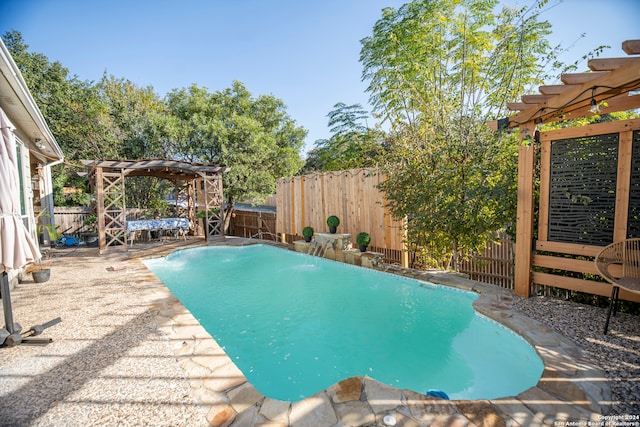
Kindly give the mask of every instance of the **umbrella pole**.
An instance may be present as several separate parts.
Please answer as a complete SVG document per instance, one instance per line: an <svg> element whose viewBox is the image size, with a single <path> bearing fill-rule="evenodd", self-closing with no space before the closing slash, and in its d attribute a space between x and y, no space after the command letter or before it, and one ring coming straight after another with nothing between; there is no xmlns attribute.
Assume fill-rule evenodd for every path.
<svg viewBox="0 0 640 427"><path fill-rule="evenodd" d="M5 322L5 326L8 332L11 334L17 333L16 332L13 321L11 301L10 298L10 291L9 286L8 275L6 271L3 271L2 274L1 288L0 290L2 298L4 318Z"/></svg>

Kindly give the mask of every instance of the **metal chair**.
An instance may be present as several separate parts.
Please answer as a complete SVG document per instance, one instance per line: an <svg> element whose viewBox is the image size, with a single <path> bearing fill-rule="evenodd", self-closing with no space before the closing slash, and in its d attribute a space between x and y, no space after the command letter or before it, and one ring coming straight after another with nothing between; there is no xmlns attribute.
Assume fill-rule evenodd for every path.
<svg viewBox="0 0 640 427"><path fill-rule="evenodd" d="M615 315L619 292L620 288L636 293L640 293L640 238L632 238L610 244L602 249L595 259L595 263L597 271L603 278L613 285L610 303L603 333L607 334L610 319L612 312Z"/></svg>

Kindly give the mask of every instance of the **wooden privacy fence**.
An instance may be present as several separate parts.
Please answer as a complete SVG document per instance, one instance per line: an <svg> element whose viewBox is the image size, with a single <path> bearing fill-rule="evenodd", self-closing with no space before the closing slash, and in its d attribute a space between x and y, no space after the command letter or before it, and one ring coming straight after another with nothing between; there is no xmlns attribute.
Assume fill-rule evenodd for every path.
<svg viewBox="0 0 640 427"><path fill-rule="evenodd" d="M404 232L404 222L393 218L377 185L384 180L384 176L374 168L363 168L344 171L327 172L289 178L282 178L277 181L276 200L277 215L276 220L276 233L285 235L285 240L290 236L301 236L304 226L311 226L317 232L329 231L325 220L332 215L336 215L340 220L338 233L352 234L353 240L360 231L371 234L371 248L384 248L404 253L402 264L406 266L408 262L403 242Z"/></svg>
<svg viewBox="0 0 640 427"><path fill-rule="evenodd" d="M87 231L90 228L83 223L90 215L90 208L86 206L70 207L56 207L54 209L54 215L53 222L54 224L60 232L67 232L68 234L81 233ZM131 220L136 219L140 219L144 217L144 210L140 209L127 209L126 214L127 219Z"/></svg>
<svg viewBox="0 0 640 427"><path fill-rule="evenodd" d="M470 255L468 259L462 262L460 268L460 272L468 274L470 279L486 283L497 285L503 288L514 289L515 254L513 242L505 232L499 232L497 241L487 244L484 251L480 253Z"/></svg>
<svg viewBox="0 0 640 427"><path fill-rule="evenodd" d="M235 210L231 222L231 234L240 237L277 241L276 226L276 212L269 212L258 210Z"/></svg>
<svg viewBox="0 0 640 427"><path fill-rule="evenodd" d="M75 233L81 232L88 227L84 226L84 222L90 215L90 211L89 207L54 207L54 223L60 232Z"/></svg>

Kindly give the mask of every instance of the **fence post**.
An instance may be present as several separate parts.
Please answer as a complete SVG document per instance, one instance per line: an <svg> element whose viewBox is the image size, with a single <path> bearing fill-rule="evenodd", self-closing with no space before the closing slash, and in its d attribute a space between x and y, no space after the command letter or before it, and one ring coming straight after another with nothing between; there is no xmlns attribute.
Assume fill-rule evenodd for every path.
<svg viewBox="0 0 640 427"><path fill-rule="evenodd" d="M532 255L534 208L534 182L535 148L534 136L535 132L535 123L532 121L521 127L518 161L517 219L516 228L515 268L514 287L515 295L529 298L530 294ZM528 145L524 139L529 139Z"/></svg>

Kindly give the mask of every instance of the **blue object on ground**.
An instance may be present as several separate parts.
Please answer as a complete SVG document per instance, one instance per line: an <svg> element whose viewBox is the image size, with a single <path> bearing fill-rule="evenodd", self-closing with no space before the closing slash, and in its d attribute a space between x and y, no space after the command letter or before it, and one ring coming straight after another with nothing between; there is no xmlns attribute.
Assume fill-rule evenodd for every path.
<svg viewBox="0 0 640 427"><path fill-rule="evenodd" d="M443 399L450 400L449 396L443 391L434 389L431 389L427 391L426 395Z"/></svg>

